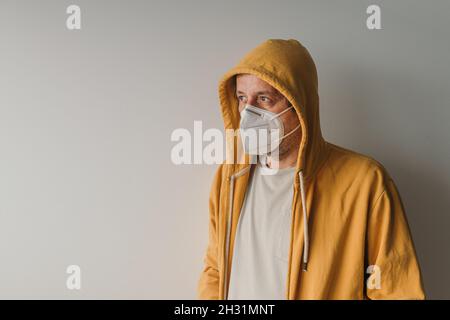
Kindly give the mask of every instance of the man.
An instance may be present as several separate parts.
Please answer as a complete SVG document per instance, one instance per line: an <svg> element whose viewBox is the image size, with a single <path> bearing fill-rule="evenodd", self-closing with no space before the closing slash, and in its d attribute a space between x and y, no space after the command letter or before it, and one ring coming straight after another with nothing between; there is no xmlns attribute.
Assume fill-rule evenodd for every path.
<svg viewBox="0 0 450 320"><path fill-rule="evenodd" d="M203 299L425 299L420 270L401 199L395 184L383 165L369 157L325 141L321 132L319 117L318 81L315 65L307 49L295 40L271 39L256 47L222 78L219 85L221 108L226 129L241 129L241 139L253 128L277 129L279 139L274 139L269 133L267 140L259 139L254 149L242 139L246 153L244 163L222 164L215 175L210 194L209 211L209 242L204 261L204 267L198 285L198 298ZM252 162L255 154L258 159L257 163Z"/></svg>

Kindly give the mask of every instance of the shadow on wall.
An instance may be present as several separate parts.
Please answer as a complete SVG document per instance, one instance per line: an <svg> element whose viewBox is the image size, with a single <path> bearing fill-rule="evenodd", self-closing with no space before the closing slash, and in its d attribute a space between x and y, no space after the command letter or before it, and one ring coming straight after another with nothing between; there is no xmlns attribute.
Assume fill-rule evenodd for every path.
<svg viewBox="0 0 450 320"><path fill-rule="evenodd" d="M347 141L352 141L352 146L343 146L373 157L384 165L395 182L404 205L423 276L424 285L427 299L450 299L450 249L450 233L447 229L450 225L450 173L443 160L447 155L443 148L446 136L438 133L444 129L432 125L439 122L438 117L444 117L429 111L445 110L439 104L442 100L437 100L433 84L427 83L416 76L412 77L402 70L383 69L371 70L355 69L354 65L344 64L349 69L339 70L340 85L339 92L350 92L349 101L345 101L344 114L339 122L351 131Z"/></svg>
<svg viewBox="0 0 450 320"><path fill-rule="evenodd" d="M428 299L448 299L450 296L450 250L448 250L448 244L450 244L450 235L448 228L450 216L447 215L450 207L450 201L448 187L448 181L444 181L445 176L433 175L428 173L420 168L403 166L401 154L392 153L391 157L395 168L396 183L402 197L411 230L423 276L425 289ZM402 188L399 187L400 181Z"/></svg>

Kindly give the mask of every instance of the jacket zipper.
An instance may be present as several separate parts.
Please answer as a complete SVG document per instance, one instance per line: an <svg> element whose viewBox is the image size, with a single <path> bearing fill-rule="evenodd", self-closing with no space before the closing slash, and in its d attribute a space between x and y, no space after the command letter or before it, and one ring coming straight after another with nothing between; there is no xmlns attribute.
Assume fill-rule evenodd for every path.
<svg viewBox="0 0 450 320"><path fill-rule="evenodd" d="M229 252L231 233L232 214L233 208L234 183L236 178L238 178L246 173L250 169L251 165L250 165L232 175L228 178L229 184L229 195L228 193L229 203L228 214L226 228L225 250L224 273L224 278L223 295L225 301L228 297L228 270Z"/></svg>

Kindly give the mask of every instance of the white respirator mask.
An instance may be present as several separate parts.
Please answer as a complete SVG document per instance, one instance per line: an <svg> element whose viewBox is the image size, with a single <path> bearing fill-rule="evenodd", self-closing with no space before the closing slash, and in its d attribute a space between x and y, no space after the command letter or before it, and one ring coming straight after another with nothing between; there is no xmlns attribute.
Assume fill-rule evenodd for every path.
<svg viewBox="0 0 450 320"><path fill-rule="evenodd" d="M265 155L274 152L279 146L283 138L288 136L300 128L300 124L288 133L285 135L283 122L279 117L294 107L292 105L288 108L279 113L274 113L264 109L247 104L240 113L241 117L240 122L240 133L241 139L245 153L252 155Z"/></svg>

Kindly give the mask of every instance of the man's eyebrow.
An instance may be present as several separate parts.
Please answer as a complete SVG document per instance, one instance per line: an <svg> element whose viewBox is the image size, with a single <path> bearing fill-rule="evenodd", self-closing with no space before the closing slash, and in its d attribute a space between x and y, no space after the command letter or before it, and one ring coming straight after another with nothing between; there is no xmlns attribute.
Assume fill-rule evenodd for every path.
<svg viewBox="0 0 450 320"><path fill-rule="evenodd" d="M266 91L261 91L257 92L257 95L261 95L265 94L276 95L276 92L272 91L264 90Z"/></svg>

